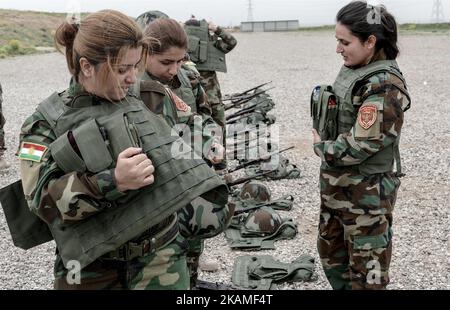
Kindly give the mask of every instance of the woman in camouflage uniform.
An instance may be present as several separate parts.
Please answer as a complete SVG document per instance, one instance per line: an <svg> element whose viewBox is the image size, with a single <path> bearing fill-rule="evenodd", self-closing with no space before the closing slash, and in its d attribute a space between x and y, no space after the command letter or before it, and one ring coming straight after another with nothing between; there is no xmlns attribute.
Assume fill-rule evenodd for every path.
<svg viewBox="0 0 450 310"><path fill-rule="evenodd" d="M337 109L337 117L333 120L334 124L329 132L336 132L336 136L322 137L313 129L314 151L321 158L320 183L321 205L318 244L318 249L325 273L333 289L384 289L389 282L388 272L391 257L392 241L392 214L400 182L399 178L401 171L399 160L398 146L403 120L403 112L409 108L410 100L404 78L395 61L399 51L397 47L397 28L395 18L383 7L373 7L362 1L355 1L345 6L338 12L336 29L337 47L336 52L342 55L344 64L333 86L334 95L328 102L328 112ZM393 172L394 158L397 163L397 173Z"/></svg>
<svg viewBox="0 0 450 310"><path fill-rule="evenodd" d="M88 15L80 24L63 23L55 33L58 46L64 47L69 70L74 82L68 90L53 95L39 105L36 112L26 120L21 130L21 146L19 154L21 161L21 175L24 193L30 209L46 223L57 244L57 256L55 264L55 289L189 289L189 279L186 263L186 241L179 233L177 211L200 195L211 192L222 200L222 209L226 202L226 188L209 167L202 161L175 159L170 152L172 143L180 141L172 137L170 128L157 116L148 110L128 89L137 81L136 73L144 62L147 45L141 31L133 21L118 11L106 10Z"/></svg>
<svg viewBox="0 0 450 310"><path fill-rule="evenodd" d="M193 130L202 130L202 139L193 139L195 150L201 149L205 160L213 164L217 164L221 162L224 150L219 139L210 134L215 130L221 132L220 128L212 119L205 92L199 82L199 77L195 69L184 66L185 57L188 45L186 33L176 20L166 18L158 18L147 25L144 35L149 38L155 38L156 40L151 41L144 75L141 80L156 80L166 85L169 94L164 102L164 106L159 109L161 114L170 126L177 127L176 125L187 125L192 134L196 134ZM219 209L212 203L204 201L200 203L198 199L190 205L182 209L179 213L182 234L188 239L189 247L187 255L187 260L191 278L191 287L195 286L200 255L203 250L203 238L212 237L207 228L219 225L221 230L225 229L232 214ZM157 108L146 103L148 97L141 92L142 99L150 109L157 113ZM195 118L200 122L202 128L196 128ZM194 143L203 143L199 149ZM194 226L203 227L195 230Z"/></svg>

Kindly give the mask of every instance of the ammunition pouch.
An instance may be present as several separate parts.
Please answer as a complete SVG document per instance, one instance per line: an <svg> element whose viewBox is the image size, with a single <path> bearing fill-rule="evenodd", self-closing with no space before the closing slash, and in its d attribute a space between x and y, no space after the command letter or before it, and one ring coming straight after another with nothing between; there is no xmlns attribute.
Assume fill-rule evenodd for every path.
<svg viewBox="0 0 450 310"><path fill-rule="evenodd" d="M25 250L26 250L54 239L46 223L43 221L36 215L30 211L29 207L24 195L21 180L19 180L1 189L0 190L0 201L3 208L14 245Z"/></svg>
<svg viewBox="0 0 450 310"><path fill-rule="evenodd" d="M53 142L50 146L51 153L55 161L62 170L67 173L74 171L81 172L90 171L88 172L97 173L106 169L115 167L116 160L121 152L129 147L141 147L136 127L134 124L129 122L126 115L120 113L109 116L96 119L91 119L73 130L68 131Z"/></svg>
<svg viewBox="0 0 450 310"><path fill-rule="evenodd" d="M272 257L268 255L256 256L241 256L236 259L234 265L232 277L232 281L237 287L247 289L264 290L275 289L275 283L309 281L313 275L314 269L314 259L312 256L304 254L299 257L290 263L283 263L276 260Z"/></svg>
<svg viewBox="0 0 450 310"><path fill-rule="evenodd" d="M328 85L321 85L316 87L315 87L311 95L310 106L310 111L314 129L316 129L323 141L328 140L335 140L337 136L338 130L337 124L338 120L337 118L338 114L338 105L337 98L333 91L332 87Z"/></svg>

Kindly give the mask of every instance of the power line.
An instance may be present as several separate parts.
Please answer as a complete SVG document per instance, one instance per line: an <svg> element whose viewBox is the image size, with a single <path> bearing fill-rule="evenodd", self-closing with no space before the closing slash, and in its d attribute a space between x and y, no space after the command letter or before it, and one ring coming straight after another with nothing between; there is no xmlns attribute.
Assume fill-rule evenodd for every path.
<svg viewBox="0 0 450 310"><path fill-rule="evenodd" d="M252 20L253 22L253 12L252 1L250 0L248 0L248 14L247 21L251 22Z"/></svg>
<svg viewBox="0 0 450 310"><path fill-rule="evenodd" d="M439 23L444 21L444 13L442 2L441 0L434 0L433 5L431 19L432 22Z"/></svg>

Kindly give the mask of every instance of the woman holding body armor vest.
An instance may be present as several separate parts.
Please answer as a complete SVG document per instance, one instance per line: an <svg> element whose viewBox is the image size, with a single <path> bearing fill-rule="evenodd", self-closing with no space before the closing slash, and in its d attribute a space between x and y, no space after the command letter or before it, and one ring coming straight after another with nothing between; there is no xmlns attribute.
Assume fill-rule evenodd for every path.
<svg viewBox="0 0 450 310"><path fill-rule="evenodd" d="M56 43L64 48L68 66L74 82L68 90L54 94L39 105L36 111L25 122L21 131L21 174L24 193L31 210L45 222L57 244L54 285L56 289L189 289L189 280L186 264L186 241L179 233L177 211L201 194L212 192L226 193L226 188L207 165L201 161L174 158L171 153L172 146L182 143L181 139L172 137L170 128L157 116L148 110L128 89L135 83L138 69L143 67L147 45L138 26L124 14L110 9L87 15L80 24L63 23L56 32Z"/></svg>
<svg viewBox="0 0 450 310"><path fill-rule="evenodd" d="M312 96L315 129L313 131L314 151L321 158L320 183L321 205L318 242L318 249L325 273L333 289L385 289L390 280L388 275L392 245L392 214L400 181L401 168L398 147L403 120L403 112L410 107L410 99L403 76L395 60L399 52L397 45L397 28L395 18L383 7L373 7L362 1L353 1L338 12L336 29L337 47L336 52L342 55L344 64L332 87L316 87ZM397 173L393 172L394 159L397 163Z"/></svg>

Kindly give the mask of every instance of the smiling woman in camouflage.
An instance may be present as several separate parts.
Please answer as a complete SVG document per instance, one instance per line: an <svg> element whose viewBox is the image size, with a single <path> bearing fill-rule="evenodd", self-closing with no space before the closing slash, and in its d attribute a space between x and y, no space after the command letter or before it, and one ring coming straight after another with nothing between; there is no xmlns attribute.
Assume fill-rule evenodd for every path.
<svg viewBox="0 0 450 310"><path fill-rule="evenodd" d="M336 35L337 43L336 52L342 55L344 64L333 85L316 87L312 95L313 135L315 153L321 158L320 183L321 204L318 243L318 249L325 273L333 289L384 289L389 282L388 274L392 245L392 214L400 182L401 171L399 149L400 134L403 123L403 112L410 107L410 99L404 78L395 60L399 52L397 45L397 27L394 17L383 7L373 7L362 1L354 1L342 8L337 15ZM394 161L397 165L395 174L393 170Z"/></svg>
<svg viewBox="0 0 450 310"><path fill-rule="evenodd" d="M28 206L41 219L40 224L25 217L21 222L22 227L34 222L42 231L30 230L22 237L34 240L23 248L29 248L54 238L57 246L55 269L55 289L189 289L189 280L186 264L186 241L179 233L177 211L202 194L211 194L223 209L227 201L227 189L223 182L202 160L180 159L171 153L173 144L180 146L182 139L173 136L170 127L159 117L147 109L141 101L128 91L137 80L135 75L145 64L143 60L148 45L136 23L119 11L105 10L87 16L78 24L64 22L56 32L57 45L63 47L73 82L68 90L54 94L39 104L36 111L25 122L21 130L21 145L19 153L23 189Z"/></svg>

